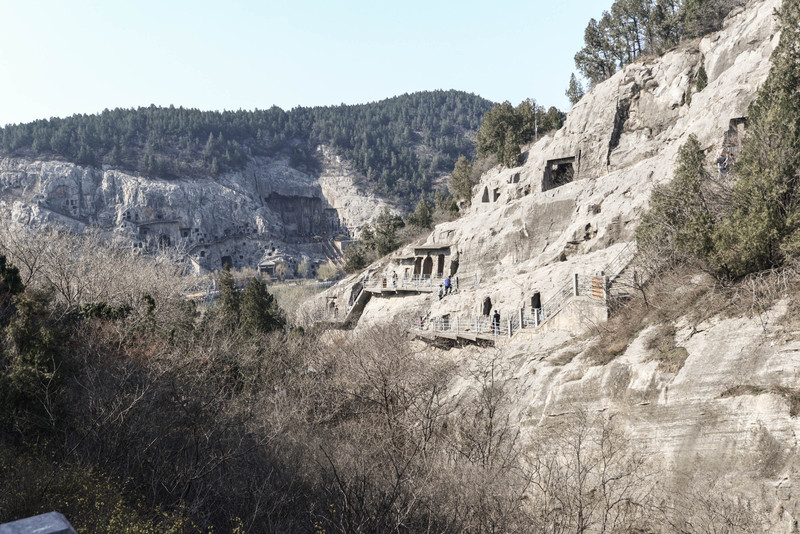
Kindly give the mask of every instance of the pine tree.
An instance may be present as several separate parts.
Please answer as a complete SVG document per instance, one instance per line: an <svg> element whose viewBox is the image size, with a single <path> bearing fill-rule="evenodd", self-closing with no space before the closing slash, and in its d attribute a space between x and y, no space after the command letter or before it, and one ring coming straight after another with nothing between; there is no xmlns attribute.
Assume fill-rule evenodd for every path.
<svg viewBox="0 0 800 534"><path fill-rule="evenodd" d="M8 320L14 312L14 296L23 292L25 288L20 275L18 268L8 263L4 255L0 255L0 326L7 324Z"/></svg>
<svg viewBox="0 0 800 534"><path fill-rule="evenodd" d="M360 245L351 245L347 247L344 254L345 258L345 264L344 268L346 272L351 273L364 268L367 264L364 253Z"/></svg>
<svg viewBox="0 0 800 534"><path fill-rule="evenodd" d="M382 212L377 218L375 223L374 246L373 248L379 257L383 256L395 250L398 246L397 239L397 231L404 226L402 219L398 216L391 213L388 207L385 207Z"/></svg>
<svg viewBox="0 0 800 534"><path fill-rule="evenodd" d="M659 55L668 49L678 44L681 36L680 11L681 0L657 0L652 12L651 21L653 36L653 40L648 45L648 49Z"/></svg>
<svg viewBox="0 0 800 534"><path fill-rule="evenodd" d="M637 239L641 250L648 256L680 263L691 263L714 271L713 252L713 243L714 221L704 194L704 185L710 177L705 167L705 157L704 152L696 136L691 135L685 144L680 148L678 156L678 166L672 181L664 186L655 188L650 198L650 210L645 216L637 232Z"/></svg>
<svg viewBox="0 0 800 534"><path fill-rule="evenodd" d="M697 74L697 79L696 86L698 92L702 91L708 84L708 76L706 71L704 67L704 58L702 58Z"/></svg>
<svg viewBox="0 0 800 534"><path fill-rule="evenodd" d="M694 38L699 37L716 30L720 28L724 17L731 8L733 3L722 0L684 0L681 9L681 18L683 22L683 37Z"/></svg>
<svg viewBox="0 0 800 534"><path fill-rule="evenodd" d="M226 263L220 275L219 287L220 295L218 304L221 315L226 324L231 326L238 324L239 312L239 296L236 291L234 280L229 266Z"/></svg>
<svg viewBox="0 0 800 534"><path fill-rule="evenodd" d="M283 328L286 322L282 312L273 296L268 290L267 286L263 281L253 278L241 294L239 312L240 322L245 331L249 333L268 333Z"/></svg>
<svg viewBox="0 0 800 534"><path fill-rule="evenodd" d="M503 164L508 167L514 167L519 165L521 155L520 144L518 138L518 134L510 126L506 131L504 138L504 143L502 155L500 159Z"/></svg>
<svg viewBox="0 0 800 534"><path fill-rule="evenodd" d="M795 0L784 0L779 13L781 32L780 39L771 57L772 65L770 72L748 112L748 130L739 159L735 166L734 205L716 237L718 250L730 274L736 276L780 265L788 255L797 256L800 252L800 59L800 4Z"/></svg>
<svg viewBox="0 0 800 534"><path fill-rule="evenodd" d="M471 200L472 188L475 185L472 181L472 163L465 157L461 155L457 161L451 175L450 184L451 189L454 195L458 199L462 199Z"/></svg>
<svg viewBox="0 0 800 534"><path fill-rule="evenodd" d="M503 162L506 144L506 133L509 131L516 132L520 131L519 117L514 108L507 100L501 104L497 104L485 115L480 128L476 136L476 146L479 156L484 157L494 154L497 158L499 162Z"/></svg>
<svg viewBox="0 0 800 534"><path fill-rule="evenodd" d="M429 203L424 198L420 198L415 208L414 212L407 217L409 223L420 228L428 229L432 226L433 220L431 209Z"/></svg>
<svg viewBox="0 0 800 534"><path fill-rule="evenodd" d="M575 75L576 74L572 73L570 79L568 88L565 93L568 99L573 106L583 97L585 93L582 85Z"/></svg>
<svg viewBox="0 0 800 534"><path fill-rule="evenodd" d="M591 19L584 33L584 39L585 45L574 57L576 67L592 86L605 80L616 72L617 66L615 45L610 30L610 16L607 11L599 24L595 19Z"/></svg>

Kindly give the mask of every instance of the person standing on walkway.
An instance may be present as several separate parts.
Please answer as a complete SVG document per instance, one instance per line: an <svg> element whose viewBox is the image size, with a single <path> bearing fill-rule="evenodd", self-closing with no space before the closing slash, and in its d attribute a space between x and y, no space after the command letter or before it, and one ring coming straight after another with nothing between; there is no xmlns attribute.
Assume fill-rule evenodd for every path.
<svg viewBox="0 0 800 534"><path fill-rule="evenodd" d="M500 326L500 315L498 310L495 310L492 321L492 328L493 332L495 335L499 334Z"/></svg>
<svg viewBox="0 0 800 534"><path fill-rule="evenodd" d="M443 296L443 289L441 283L438 288L438 293L437 291L438 299L441 300Z"/></svg>
<svg viewBox="0 0 800 534"><path fill-rule="evenodd" d="M444 294L447 295L451 292L451 281L449 276L445 278L444 283Z"/></svg>

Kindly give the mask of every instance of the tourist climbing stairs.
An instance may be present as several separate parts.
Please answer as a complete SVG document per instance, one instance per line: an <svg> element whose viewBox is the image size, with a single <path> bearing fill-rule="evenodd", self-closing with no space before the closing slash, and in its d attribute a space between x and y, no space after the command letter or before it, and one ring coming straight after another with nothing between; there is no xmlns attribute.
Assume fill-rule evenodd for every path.
<svg viewBox="0 0 800 534"><path fill-rule="evenodd" d="M481 316L466 317L445 315L441 317L418 317L414 319L410 329L417 335L423 337L473 341L482 340L495 341L500 338L509 338L522 329L536 329L545 324L554 317L570 302L577 297L583 297L595 301L601 301L608 307L612 298L626 298L637 284L642 282L637 277L634 261L637 250L636 243L632 242L625 246L603 269L599 275L583 275L575 274L567 280L538 308L528 308L498 321L491 317Z"/></svg>

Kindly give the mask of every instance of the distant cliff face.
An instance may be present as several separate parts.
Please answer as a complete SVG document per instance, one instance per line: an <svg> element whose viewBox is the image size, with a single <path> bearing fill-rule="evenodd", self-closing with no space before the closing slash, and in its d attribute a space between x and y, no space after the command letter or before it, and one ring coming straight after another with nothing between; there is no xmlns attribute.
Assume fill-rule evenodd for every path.
<svg viewBox="0 0 800 534"><path fill-rule="evenodd" d="M505 319L529 308L535 296L546 302L575 274L599 274L632 239L653 187L673 178L678 150L693 133L706 151L709 168L723 149L735 157L747 126L746 113L770 67L770 55L779 37L774 14L780 0L756 0L731 14L722 31L683 45L658 58L643 58L592 89L569 113L564 127L552 136L541 138L527 150L521 167L491 169L473 190L471 209L458 220L436 226L424 245L413 246L367 269L382 276L417 273L430 254L443 256L440 269L435 258L429 271L460 277L459 291L442 299L427 293L387 298L374 297L367 303L356 329L376 324L416 324L421 316L454 323L456 317L469 319L486 314L486 302ZM769 493L791 517L800 517L800 504L795 497L798 420L780 391L800 390L800 349L781 305L758 318L716 318L699 325L686 320L674 324L676 344L689 354L679 372L660 369L647 344L651 331L640 332L628 348L609 364L598 364L586 352L597 317L579 310L552 327L523 333L497 343L493 353L505 370L506 386L513 389L519 426L532 434L578 409L608 414L623 423L632 438L669 467L691 469L698 464L725 466L737 480L759 480L746 491ZM338 306L345 310L361 280L359 276L329 291L326 297L339 297ZM486 351L476 346L453 348L449 358L468 366ZM696 75L703 64L710 82L698 93ZM754 468L768 458L781 457L767 471ZM735 385L747 385L741 394L725 394Z"/></svg>
<svg viewBox="0 0 800 534"><path fill-rule="evenodd" d="M353 184L355 172L324 147L319 148L324 170L319 178L295 170L282 160L252 159L244 170L217 177L165 180L135 175L117 170L78 166L70 163L10 158L0 160L0 200L15 222L34 227L50 224L60 224L78 230L90 225L97 226L123 245L145 250L160 246L176 247L187 253L195 270L218 269L224 261L236 267L256 267L260 262L281 261L291 269L305 256L318 264L326 261L326 247L320 246L320 240L345 241L356 235L364 224L376 216L385 204L382 200L361 192Z"/></svg>

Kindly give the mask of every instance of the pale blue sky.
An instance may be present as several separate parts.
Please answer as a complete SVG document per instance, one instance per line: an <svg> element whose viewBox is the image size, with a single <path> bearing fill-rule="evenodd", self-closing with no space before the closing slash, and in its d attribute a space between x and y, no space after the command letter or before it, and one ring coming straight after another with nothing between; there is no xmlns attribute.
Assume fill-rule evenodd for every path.
<svg viewBox="0 0 800 534"><path fill-rule="evenodd" d="M588 21L610 7L612 0L573 0L545 1L500 0L477 2L468 0L379 2L362 0L318 1L303 0L210 2L201 0L0 0L0 125L101 111L105 108L173 105L210 110L308 106L365 103L419 90L454 89L475 93L497 102L508 100L515 104L532 97L541 105L568 108L564 92Z"/></svg>

